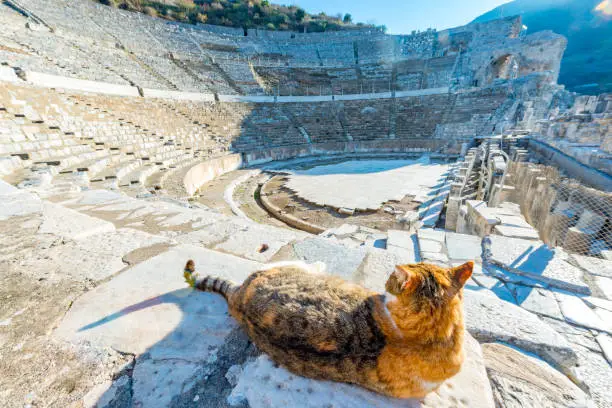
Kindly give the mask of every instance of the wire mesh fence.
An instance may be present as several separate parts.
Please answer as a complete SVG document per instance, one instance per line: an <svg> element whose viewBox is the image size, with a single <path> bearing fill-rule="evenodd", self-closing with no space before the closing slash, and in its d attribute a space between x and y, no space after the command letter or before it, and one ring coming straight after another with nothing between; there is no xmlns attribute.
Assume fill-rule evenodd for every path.
<svg viewBox="0 0 612 408"><path fill-rule="evenodd" d="M528 222L538 230L541 239L548 245L562 247L568 252L599 257L609 257L612 253L612 194L587 187L575 180L565 178L553 167L525 162L509 161L507 183L513 187L507 193L506 200L520 204L522 214Z"/></svg>

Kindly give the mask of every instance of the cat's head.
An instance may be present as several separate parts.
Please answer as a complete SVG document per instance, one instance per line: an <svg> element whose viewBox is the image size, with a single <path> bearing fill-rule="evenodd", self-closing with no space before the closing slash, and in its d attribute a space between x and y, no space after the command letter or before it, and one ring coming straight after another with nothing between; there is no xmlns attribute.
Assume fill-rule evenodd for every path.
<svg viewBox="0 0 612 408"><path fill-rule="evenodd" d="M386 291L394 295L402 302L411 304L417 307L421 306L440 307L448 303L457 296L461 296L463 286L472 274L474 263L470 261L462 265L451 268L446 268L426 263L422 263L396 266L395 270L386 282Z"/></svg>

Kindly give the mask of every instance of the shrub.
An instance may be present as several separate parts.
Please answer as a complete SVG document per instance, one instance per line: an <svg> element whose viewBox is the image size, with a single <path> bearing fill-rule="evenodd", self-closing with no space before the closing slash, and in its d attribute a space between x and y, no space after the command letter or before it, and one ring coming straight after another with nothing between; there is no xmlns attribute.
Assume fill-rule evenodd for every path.
<svg viewBox="0 0 612 408"><path fill-rule="evenodd" d="M273 4L268 0L178 0L174 1L164 0L95 0L99 3L132 11L138 11L150 16L163 18L173 21L188 22L192 24L205 23L246 29L254 27L264 27L270 30L290 30L302 32L305 28L311 32L318 32L351 29L358 27L368 27L375 28L374 25L354 24L350 13L330 16L322 12L316 15L310 15L303 9L294 5L289 6Z"/></svg>

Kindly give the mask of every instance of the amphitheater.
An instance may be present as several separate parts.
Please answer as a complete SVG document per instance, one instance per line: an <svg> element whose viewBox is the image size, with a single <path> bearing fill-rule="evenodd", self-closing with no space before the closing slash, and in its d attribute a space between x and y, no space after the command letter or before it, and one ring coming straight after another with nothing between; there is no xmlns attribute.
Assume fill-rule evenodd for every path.
<svg viewBox="0 0 612 408"><path fill-rule="evenodd" d="M0 3L0 357L0 406L5 407L538 407L612 407L612 95L586 96L568 92L556 81L567 40L552 32L526 33L519 17L407 35L391 35L365 30L305 34L178 24L104 6L89 0L5 0ZM391 400L350 385L315 381L293 376L257 351L230 317L220 296L190 291L182 278L182 266L191 257L201 269L239 282L266 263L293 259L326 263L328 272L381 292L393 265L423 261L451 266L475 259L477 267L465 290L466 360L461 372L423 400Z"/></svg>

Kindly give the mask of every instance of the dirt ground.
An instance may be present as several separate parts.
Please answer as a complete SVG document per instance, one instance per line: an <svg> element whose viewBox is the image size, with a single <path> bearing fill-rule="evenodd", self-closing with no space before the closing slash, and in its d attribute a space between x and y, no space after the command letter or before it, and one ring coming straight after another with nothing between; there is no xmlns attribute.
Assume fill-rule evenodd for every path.
<svg viewBox="0 0 612 408"><path fill-rule="evenodd" d="M412 196L406 196L400 201L387 201L378 211L357 212L353 215L340 214L336 209L326 206L318 206L299 197L292 191L285 187L285 183L289 180L286 176L274 176L266 185L267 197L271 202L287 213L297 218L322 227L326 229L338 227L346 223L362 226L379 230L384 232L390 229L399 228L399 224L396 220L396 216L417 209L421 203L414 202Z"/></svg>
<svg viewBox="0 0 612 408"><path fill-rule="evenodd" d="M269 172L264 172L241 183L234 189L233 200L248 217L256 222L280 227L291 228L281 220L274 217L264 208L259 199L262 185L266 183L266 189L271 189L273 193L267 197L280 208L298 218L326 229L337 227L346 223L350 223L383 231L396 228L404 228L396 220L397 215L418 209L420 203L413 201L413 196L406 196L400 201L388 201L378 211L362 212L357 212L353 215L341 214L334 208L312 204L301 198L284 186L287 180L285 176ZM198 202L227 215L232 215L232 210L224 198L224 191L231 183L248 173L252 169L242 169L225 174L209 182L200 188L194 198ZM323 162L309 163L296 167L302 169L338 162L343 160L330 160Z"/></svg>
<svg viewBox="0 0 612 408"><path fill-rule="evenodd" d="M133 358L112 350L96 351L84 345L74 345L56 341L51 337L51 333L76 299L93 286L90 282L68 279L50 281L45 278L46 271L28 271L21 267L22 261L33 255L34 251L50 247L58 243L33 235L38 227L33 221L30 229L20 227L31 220L24 218L0 222L0 246L7 250L0 253L0 374L0 407L80 407L82 398L94 385L107 380L124 368L129 369Z"/></svg>

